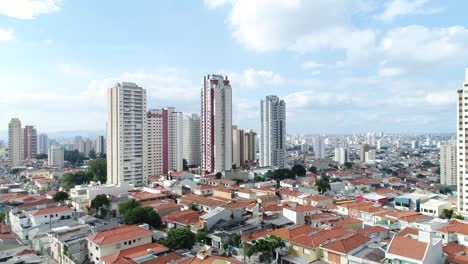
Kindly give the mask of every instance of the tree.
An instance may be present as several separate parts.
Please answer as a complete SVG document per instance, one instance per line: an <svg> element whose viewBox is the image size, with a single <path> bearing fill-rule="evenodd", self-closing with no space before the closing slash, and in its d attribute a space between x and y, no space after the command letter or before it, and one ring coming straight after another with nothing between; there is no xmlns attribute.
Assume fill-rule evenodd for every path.
<svg viewBox="0 0 468 264"><path fill-rule="evenodd" d="M344 164L347 169L348 169L352 168L353 164L352 162L345 162Z"/></svg>
<svg viewBox="0 0 468 264"><path fill-rule="evenodd" d="M0 212L0 221L2 224L6 216L6 213L4 212Z"/></svg>
<svg viewBox="0 0 468 264"><path fill-rule="evenodd" d="M275 236L271 235L269 236L261 239L255 240L252 242L252 246L248 248L246 254L249 258L255 254L260 254L261 257L269 263L271 262L274 254L276 253L276 259L278 259L277 249L279 249L285 246L285 244L283 240Z"/></svg>
<svg viewBox="0 0 468 264"><path fill-rule="evenodd" d="M81 165L86 158L84 154L79 152L80 151L76 150L71 151L65 150L64 153L64 160L69 162L70 164L75 165Z"/></svg>
<svg viewBox="0 0 468 264"><path fill-rule="evenodd" d="M442 194L450 194L450 195L452 194L452 190L448 187L443 187L439 189L439 192Z"/></svg>
<svg viewBox="0 0 468 264"><path fill-rule="evenodd" d="M215 176L216 178L217 179L221 179L222 178L222 174L223 173L219 172L218 173L217 172Z"/></svg>
<svg viewBox="0 0 468 264"><path fill-rule="evenodd" d="M328 190L330 190L330 186L329 179L327 176L323 175L320 179L315 182L316 187L317 186L319 193L324 193Z"/></svg>
<svg viewBox="0 0 468 264"><path fill-rule="evenodd" d="M454 213L453 212L452 219L455 219L464 220L464 217L458 214Z"/></svg>
<svg viewBox="0 0 468 264"><path fill-rule="evenodd" d="M204 241L206 237L206 233L202 231L197 231L196 235L196 239L201 242L202 241Z"/></svg>
<svg viewBox="0 0 468 264"><path fill-rule="evenodd" d="M186 159L184 157L183 162L183 170L185 171L189 170L188 163Z"/></svg>
<svg viewBox="0 0 468 264"><path fill-rule="evenodd" d="M91 159L96 159L97 157L97 155L94 149L91 149L88 154L88 157Z"/></svg>
<svg viewBox="0 0 468 264"><path fill-rule="evenodd" d="M190 205L190 209L194 211L199 211L200 210L199 206L195 203L191 203Z"/></svg>
<svg viewBox="0 0 468 264"><path fill-rule="evenodd" d="M36 157L36 159L41 160L47 159L48 157L48 155L46 154L37 154Z"/></svg>
<svg viewBox="0 0 468 264"><path fill-rule="evenodd" d="M124 223L127 224L141 224L146 223L154 228L156 228L160 227L162 223L161 219L159 215L152 207L148 206L137 206L139 207L132 208L126 211L125 215L124 216Z"/></svg>
<svg viewBox="0 0 468 264"><path fill-rule="evenodd" d="M76 185L80 185L88 182L92 179L92 175L93 174L82 171L78 171L80 172L72 173L65 173L60 180L60 186L63 188L68 190Z"/></svg>
<svg viewBox="0 0 468 264"><path fill-rule="evenodd" d="M316 174L317 172L317 167L313 166L310 166L308 170L310 172Z"/></svg>
<svg viewBox="0 0 468 264"><path fill-rule="evenodd" d="M451 219L454 213L453 210L449 209L444 209L443 212L443 218L447 219Z"/></svg>
<svg viewBox="0 0 468 264"><path fill-rule="evenodd" d="M107 160L104 158L100 158L89 161L88 166L88 171L93 175L93 179L102 183L106 183L107 179Z"/></svg>
<svg viewBox="0 0 468 264"><path fill-rule="evenodd" d="M297 177L298 176L305 176L306 172L305 168L304 167L304 166L297 164L295 164L291 169Z"/></svg>
<svg viewBox="0 0 468 264"><path fill-rule="evenodd" d="M426 176L422 174L417 174L416 177L419 178L425 178Z"/></svg>
<svg viewBox="0 0 468 264"><path fill-rule="evenodd" d="M186 227L182 227L184 228L171 228L168 232L167 238L163 239L160 243L173 250L175 250L184 249L191 250L194 245L196 242L196 235L190 231L190 229Z"/></svg>
<svg viewBox="0 0 468 264"><path fill-rule="evenodd" d="M20 171L21 173L21 169L15 168L11 169L10 169L9 173L13 175L17 175Z"/></svg>
<svg viewBox="0 0 468 264"><path fill-rule="evenodd" d="M108 199L106 194L100 194L102 195L97 195L91 202L91 208L93 208L97 210L100 208L109 206L110 202Z"/></svg>
<svg viewBox="0 0 468 264"><path fill-rule="evenodd" d="M122 202L118 204L118 212L123 215L125 215L127 211L128 211L139 206L139 203L134 199L130 199L130 200Z"/></svg>
<svg viewBox="0 0 468 264"><path fill-rule="evenodd" d="M62 202L66 200L67 198L68 200L69 194L66 192L60 191L56 193L53 196L53 200L57 202Z"/></svg>

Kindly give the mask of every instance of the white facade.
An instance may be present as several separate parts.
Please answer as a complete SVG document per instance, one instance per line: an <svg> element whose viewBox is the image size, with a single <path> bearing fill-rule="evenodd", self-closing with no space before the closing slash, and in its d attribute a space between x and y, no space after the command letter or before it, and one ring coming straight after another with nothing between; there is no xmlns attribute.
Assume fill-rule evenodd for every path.
<svg viewBox="0 0 468 264"><path fill-rule="evenodd" d="M320 136L316 136L318 137L314 137L314 147L315 159L321 159L325 158L325 146L323 138Z"/></svg>
<svg viewBox="0 0 468 264"><path fill-rule="evenodd" d="M370 150L366 152L365 153L365 161L367 162L371 162L376 160L376 151L374 150Z"/></svg>
<svg viewBox="0 0 468 264"><path fill-rule="evenodd" d="M48 153L50 144L49 143L48 135L42 133L38 135L38 143L37 148L38 146L37 153L40 154L46 154Z"/></svg>
<svg viewBox="0 0 468 264"><path fill-rule="evenodd" d="M144 124L146 109L146 90L133 83L123 82L117 84L108 90L108 108L107 131L107 165L108 183L115 184L125 181L139 185L146 183L146 176L144 173L143 143L144 137Z"/></svg>
<svg viewBox="0 0 468 264"><path fill-rule="evenodd" d="M268 166L283 167L285 166L286 152L286 105L284 100L280 100L277 96L271 95L260 101L260 140L259 145L260 149L260 166Z"/></svg>
<svg viewBox="0 0 468 264"><path fill-rule="evenodd" d="M51 166L56 167L60 167L58 168L64 167L64 150L61 145L55 144L51 146L48 155L48 165Z"/></svg>
<svg viewBox="0 0 468 264"><path fill-rule="evenodd" d="M411 148L414 149L419 149L419 141L415 140L413 140L412 143Z"/></svg>
<svg viewBox="0 0 468 264"><path fill-rule="evenodd" d="M134 185L127 182L122 182L118 185L108 184L103 184L92 182L88 185L77 185L70 190L70 197L73 199L77 198L87 200L89 201L94 199L98 195L103 195L101 194L117 196L123 194L127 194L129 191L134 189Z"/></svg>
<svg viewBox="0 0 468 264"><path fill-rule="evenodd" d="M233 159L232 163L236 165L236 167L239 167L243 165L245 161L244 154L244 143L245 137L244 132L242 129L238 129L237 126L232 126L232 153Z"/></svg>
<svg viewBox="0 0 468 264"><path fill-rule="evenodd" d="M190 165L200 166L201 162L200 159L200 118L196 113L191 115L184 115L183 120L183 156L186 160L189 166Z"/></svg>
<svg viewBox="0 0 468 264"><path fill-rule="evenodd" d="M444 185L450 185L455 186L457 183L457 155L456 142L452 140L445 144L441 144L440 149L440 183Z"/></svg>
<svg viewBox="0 0 468 264"><path fill-rule="evenodd" d="M21 122L18 118L12 118L9 124L9 156L10 166L13 167L21 165L24 155L23 133L22 129Z"/></svg>
<svg viewBox="0 0 468 264"><path fill-rule="evenodd" d="M457 147L458 153L456 153L458 166L457 164L458 173L457 180L457 193L460 195L457 195L457 206L458 212L464 215L464 216L468 216L468 165L468 156L467 158L468 150L468 112L468 67L465 70L465 79L463 85L463 89L458 91L457 110Z"/></svg>
<svg viewBox="0 0 468 264"><path fill-rule="evenodd" d="M175 112L173 107L167 107L169 108L157 109L152 109L148 111L145 121L145 141L144 146L145 168L145 175L150 176L157 176L163 174L167 174L171 171L181 171L183 168L183 117L181 112Z"/></svg>
<svg viewBox="0 0 468 264"><path fill-rule="evenodd" d="M204 78L204 86L201 93L201 166L202 174L210 174L224 171L232 168L232 89L229 80L220 75L209 75Z"/></svg>
<svg viewBox="0 0 468 264"><path fill-rule="evenodd" d="M348 162L348 150L342 147L338 148L335 148L335 161L339 163L339 164L343 164L347 162Z"/></svg>
<svg viewBox="0 0 468 264"><path fill-rule="evenodd" d="M74 141L74 142L73 146L74 150L78 150L78 152L83 153L85 153L85 144L83 138L80 136L75 136Z"/></svg>

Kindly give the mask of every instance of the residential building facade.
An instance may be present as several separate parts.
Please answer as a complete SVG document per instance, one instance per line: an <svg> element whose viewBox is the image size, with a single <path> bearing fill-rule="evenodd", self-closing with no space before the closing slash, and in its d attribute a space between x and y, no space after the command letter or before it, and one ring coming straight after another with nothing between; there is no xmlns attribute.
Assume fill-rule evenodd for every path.
<svg viewBox="0 0 468 264"><path fill-rule="evenodd" d="M200 159L200 118L198 114L192 114L190 115L184 115L183 120L183 156L186 160L188 165L200 166L201 162Z"/></svg>
<svg viewBox="0 0 468 264"><path fill-rule="evenodd" d="M452 140L445 144L441 144L440 149L440 183L446 185L451 185L455 186L457 183L457 150L455 141Z"/></svg>
<svg viewBox="0 0 468 264"><path fill-rule="evenodd" d="M267 166L284 167L285 165L286 151L286 104L284 100L280 100L277 96L271 95L260 101L260 159L260 166Z"/></svg>
<svg viewBox="0 0 468 264"><path fill-rule="evenodd" d="M9 124L9 141L8 145L9 149L9 161L11 167L19 166L22 163L24 155L23 133L22 129L21 122L18 118L12 118Z"/></svg>

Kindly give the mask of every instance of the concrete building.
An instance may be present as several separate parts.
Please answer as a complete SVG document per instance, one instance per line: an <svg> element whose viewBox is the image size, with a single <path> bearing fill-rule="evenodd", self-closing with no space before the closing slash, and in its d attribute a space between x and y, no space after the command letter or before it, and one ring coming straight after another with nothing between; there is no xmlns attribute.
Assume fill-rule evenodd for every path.
<svg viewBox="0 0 468 264"><path fill-rule="evenodd" d="M149 110L146 116L145 129L144 158L145 156L145 175L150 176L155 176L169 173L171 171L179 171L183 170L183 133L182 129L183 121L183 117L181 112L175 112L173 106L161 109L153 109Z"/></svg>
<svg viewBox="0 0 468 264"><path fill-rule="evenodd" d="M48 135L43 133L42 133L38 135L37 153L38 154L47 154L49 150L50 145L49 142Z"/></svg>
<svg viewBox="0 0 468 264"><path fill-rule="evenodd" d="M244 165L246 160L244 156L245 152L244 150L245 144L245 134L244 130L236 128L238 127L236 126L232 126L232 148L233 166L238 167L240 167Z"/></svg>
<svg viewBox="0 0 468 264"><path fill-rule="evenodd" d="M457 188L457 193L460 194L456 197L458 198L457 205L458 212L465 216L468 216L468 144L468 114L465 112L468 111L468 66L465 70L465 79L463 85L463 90L458 90L457 109L457 145L456 149L459 151L456 154L458 176L456 178L458 179Z"/></svg>
<svg viewBox="0 0 468 264"><path fill-rule="evenodd" d="M366 152L365 153L365 162L372 162L376 160L376 151L374 150L370 150Z"/></svg>
<svg viewBox="0 0 468 264"><path fill-rule="evenodd" d="M9 151L9 156L10 166L13 167L21 165L23 161L24 154L23 133L22 129L21 122L18 118L12 118L9 124L9 141L8 145Z"/></svg>
<svg viewBox="0 0 468 264"><path fill-rule="evenodd" d="M344 164L344 163L348 162L348 150L342 147L338 148L335 148L335 161L340 164Z"/></svg>
<svg viewBox="0 0 468 264"><path fill-rule="evenodd" d="M37 154L37 132L33 125L32 127L28 125L24 127L23 132L23 140L24 150L23 155L24 153L24 159L27 160L35 159L35 158Z"/></svg>
<svg viewBox="0 0 468 264"><path fill-rule="evenodd" d="M74 150L78 150L78 152L83 153L85 153L85 146L84 141L82 137L83 136L75 136L73 146Z"/></svg>
<svg viewBox="0 0 468 264"><path fill-rule="evenodd" d="M95 141L95 151L97 155L99 155L106 154L106 150L105 137L103 136L98 136Z"/></svg>
<svg viewBox="0 0 468 264"><path fill-rule="evenodd" d="M232 89L229 80L220 75L209 75L204 78L204 85L201 94L201 171L203 175L221 172L232 168Z"/></svg>
<svg viewBox="0 0 468 264"><path fill-rule="evenodd" d="M413 140L412 143L411 148L414 149L419 149L419 141L415 140Z"/></svg>
<svg viewBox="0 0 468 264"><path fill-rule="evenodd" d="M446 144L441 144L440 149L440 183L444 185L450 185L454 186L457 185L457 156L456 141L451 140Z"/></svg>
<svg viewBox="0 0 468 264"><path fill-rule="evenodd" d="M257 139L257 135L254 131L250 130L246 130L244 133L244 159L247 161L251 162L256 161L256 149Z"/></svg>
<svg viewBox="0 0 468 264"><path fill-rule="evenodd" d="M314 137L314 147L315 159L324 159L325 157L325 146L324 142L323 137L319 136L315 136L317 137Z"/></svg>
<svg viewBox="0 0 468 264"><path fill-rule="evenodd" d="M365 158L365 153L369 151L370 149L370 145L368 144L361 144L360 146L360 150L359 154L360 160L361 162L365 162L366 161Z"/></svg>
<svg viewBox="0 0 468 264"><path fill-rule="evenodd" d="M271 95L260 101L260 140L259 144L260 158L259 157L260 166L264 166L285 167L286 151L286 105L284 100L280 100L277 96Z"/></svg>
<svg viewBox="0 0 468 264"><path fill-rule="evenodd" d="M192 114L190 115L184 115L183 120L183 157L187 160L188 165L199 166L201 165L200 154L200 118L198 114Z"/></svg>
<svg viewBox="0 0 468 264"><path fill-rule="evenodd" d="M87 223L82 225L72 226L64 226L50 229L52 230L47 233L50 243L50 254L52 259L57 263L84 263L87 259L88 255L87 242L86 238L91 232L91 228Z"/></svg>
<svg viewBox="0 0 468 264"><path fill-rule="evenodd" d="M83 153L87 156L89 156L89 154L91 151L95 151L95 146L94 141L87 138L83 141Z"/></svg>
<svg viewBox="0 0 468 264"><path fill-rule="evenodd" d="M146 90L133 83L123 82L117 84L108 90L108 102L107 137L107 165L108 183L117 185L121 182L125 181L139 185L146 183L146 176L144 173L144 159L143 155L144 143L144 123L146 111Z"/></svg>
<svg viewBox="0 0 468 264"><path fill-rule="evenodd" d="M48 154L48 165L50 166L57 167L61 168L64 167L64 150L62 146L57 144L55 144L51 146Z"/></svg>

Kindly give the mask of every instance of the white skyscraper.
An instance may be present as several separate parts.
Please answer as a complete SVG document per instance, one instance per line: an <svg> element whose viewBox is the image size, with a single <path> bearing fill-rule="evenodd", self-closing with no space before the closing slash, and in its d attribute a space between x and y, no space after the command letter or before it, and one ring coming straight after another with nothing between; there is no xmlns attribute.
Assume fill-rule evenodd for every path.
<svg viewBox="0 0 468 264"><path fill-rule="evenodd" d="M457 148L458 152L456 153L457 157L457 166L458 172L457 181L458 179L457 188L457 196L458 200L457 204L458 212L464 215L464 216L468 216L468 162L468 157L467 159L468 151L468 115L466 111L468 111L468 67L465 70L465 79L463 85L463 90L458 90L457 109Z"/></svg>
<svg viewBox="0 0 468 264"><path fill-rule="evenodd" d="M315 136L317 137L314 137L314 147L315 159L321 159L325 158L325 146L324 142L323 137L319 136Z"/></svg>
<svg viewBox="0 0 468 264"><path fill-rule="evenodd" d="M456 169L457 155L456 143L453 139L446 144L441 144L440 149L440 183L446 185L451 185L455 186L457 182L457 167Z"/></svg>
<svg viewBox="0 0 468 264"><path fill-rule="evenodd" d="M232 168L232 89L229 80L220 75L209 75L204 78L204 84L201 93L201 170L203 175L221 172Z"/></svg>
<svg viewBox="0 0 468 264"><path fill-rule="evenodd" d="M347 162L348 162L348 150L342 147L338 148L335 148L335 161L339 164L343 164Z"/></svg>
<svg viewBox="0 0 468 264"><path fill-rule="evenodd" d="M376 160L376 151L374 150L370 150L366 152L365 153L365 162L371 162Z"/></svg>
<svg viewBox="0 0 468 264"><path fill-rule="evenodd" d="M74 149L74 150L78 150L78 152L83 153L85 153L85 144L83 138L80 136L75 136L74 141L74 145L73 143Z"/></svg>
<svg viewBox="0 0 468 264"><path fill-rule="evenodd" d="M38 154L47 154L49 150L49 142L48 135L43 133L42 133L38 135L38 148L37 150Z"/></svg>
<svg viewBox="0 0 468 264"><path fill-rule="evenodd" d="M37 132L35 127L34 126L26 125L23 130L23 145L24 149L23 151L24 159L27 160L35 159L37 154Z"/></svg>
<svg viewBox="0 0 468 264"><path fill-rule="evenodd" d="M95 150L97 155L107 154L106 153L106 146L105 137L103 136L98 136L95 141Z"/></svg>
<svg viewBox="0 0 468 264"><path fill-rule="evenodd" d="M412 143L412 149L419 149L419 141L415 140L413 140Z"/></svg>
<svg viewBox="0 0 468 264"><path fill-rule="evenodd" d="M183 156L186 160L188 165L200 166L201 163L200 158L200 117L196 113L191 115L184 115L183 120Z"/></svg>
<svg viewBox="0 0 468 264"><path fill-rule="evenodd" d="M61 145L55 144L51 146L48 155L48 165L54 167L58 167L60 168L64 166L64 150Z"/></svg>
<svg viewBox="0 0 468 264"><path fill-rule="evenodd" d="M144 150L145 164L145 174L150 177L165 174L167 174L172 171L181 171L183 168L183 127L183 116L181 112L175 112L173 106L161 109L153 109L149 110L146 116L146 122Z"/></svg>
<svg viewBox="0 0 468 264"><path fill-rule="evenodd" d="M143 144L144 132L144 123L146 111L146 90L133 83L123 82L117 84L108 90L108 108L107 131L107 175L108 183L117 185L121 182L125 181L137 185L142 185L146 183L146 178L144 172Z"/></svg>
<svg viewBox="0 0 468 264"><path fill-rule="evenodd" d="M10 166L13 167L21 165L24 157L23 131L21 124L21 121L17 118L12 118L9 124L9 145L8 143L9 151L9 156Z"/></svg>
<svg viewBox="0 0 468 264"><path fill-rule="evenodd" d="M285 167L286 151L286 105L284 100L280 100L277 96L271 95L260 101L260 140L259 144L260 155L259 160L261 166Z"/></svg>

